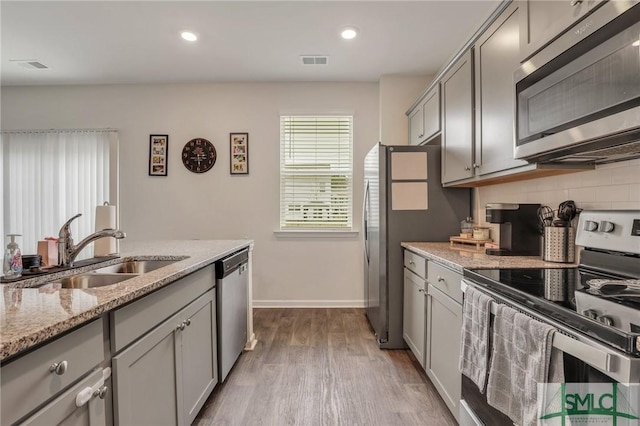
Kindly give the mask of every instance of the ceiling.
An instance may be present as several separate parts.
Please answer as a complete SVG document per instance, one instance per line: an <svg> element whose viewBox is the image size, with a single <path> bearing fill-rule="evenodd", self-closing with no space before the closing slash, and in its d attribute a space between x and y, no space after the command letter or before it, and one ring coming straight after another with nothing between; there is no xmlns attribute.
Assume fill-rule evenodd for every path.
<svg viewBox="0 0 640 426"><path fill-rule="evenodd" d="M383 75L417 75L434 74L471 36L499 4L501 0L441 1L160 1L4 1L0 2L1 34L1 85L36 85L213 82L354 81L376 82ZM328 55L328 65L302 65L301 55ZM353 40L342 40L338 34L345 25L359 28L359 36ZM182 30L191 30L200 37L196 42L186 42L178 36ZM26 68L21 60L37 61L49 68L44 69Z"/></svg>

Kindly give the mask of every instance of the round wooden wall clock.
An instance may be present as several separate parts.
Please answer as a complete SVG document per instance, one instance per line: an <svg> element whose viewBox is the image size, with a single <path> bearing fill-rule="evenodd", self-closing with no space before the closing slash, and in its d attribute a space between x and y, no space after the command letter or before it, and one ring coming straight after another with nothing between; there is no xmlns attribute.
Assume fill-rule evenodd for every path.
<svg viewBox="0 0 640 426"><path fill-rule="evenodd" d="M182 160L185 167L192 172L197 173L203 173L211 169L215 163L217 158L216 150L213 144L208 140L201 138L195 138L186 143L182 151Z"/></svg>

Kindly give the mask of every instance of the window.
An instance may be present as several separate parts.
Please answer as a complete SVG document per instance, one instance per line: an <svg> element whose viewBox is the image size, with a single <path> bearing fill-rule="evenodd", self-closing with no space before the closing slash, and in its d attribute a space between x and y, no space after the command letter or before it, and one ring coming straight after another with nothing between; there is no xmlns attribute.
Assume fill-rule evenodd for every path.
<svg viewBox="0 0 640 426"><path fill-rule="evenodd" d="M71 131L2 131L3 191L3 232L23 234L17 240L24 255L37 253L37 241L49 236L57 237L60 227L75 214L82 213L82 217L74 221L71 228L76 243L95 230L95 208L104 202L117 203L117 132L108 130L75 130ZM90 246L82 252L78 259L92 256L92 251Z"/></svg>
<svg viewBox="0 0 640 426"><path fill-rule="evenodd" d="M350 230L352 225L352 183L353 169L352 150L353 132L352 128L353 118L349 116L280 116L280 178L280 229L285 230L312 230L316 229L337 230Z"/></svg>

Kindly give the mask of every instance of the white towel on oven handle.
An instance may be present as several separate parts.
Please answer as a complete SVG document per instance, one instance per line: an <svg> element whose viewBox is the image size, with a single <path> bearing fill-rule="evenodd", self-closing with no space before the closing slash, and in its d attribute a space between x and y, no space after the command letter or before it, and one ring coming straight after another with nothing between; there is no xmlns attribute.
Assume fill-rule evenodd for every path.
<svg viewBox="0 0 640 426"><path fill-rule="evenodd" d="M551 358L553 337L555 331L554 327L531 318L509 307L502 305L497 305L493 328L493 345L487 390L487 403L507 415L518 425L533 425L537 424L538 402L538 383L547 383Z"/></svg>

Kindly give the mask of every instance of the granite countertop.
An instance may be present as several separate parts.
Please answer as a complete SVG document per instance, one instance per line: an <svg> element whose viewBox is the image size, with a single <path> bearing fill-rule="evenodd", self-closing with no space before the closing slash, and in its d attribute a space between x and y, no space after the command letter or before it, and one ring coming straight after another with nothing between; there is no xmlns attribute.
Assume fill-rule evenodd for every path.
<svg viewBox="0 0 640 426"><path fill-rule="evenodd" d="M473 247L466 247L458 245L451 246L450 242L401 242L402 247L406 248L428 259L434 260L462 273L464 268L472 269L532 268L569 268L578 266L574 263L559 263L543 261L539 256L504 256L486 255L483 249L477 250Z"/></svg>
<svg viewBox="0 0 640 426"><path fill-rule="evenodd" d="M44 276L39 276L14 283L1 284L3 290L0 296L0 361L12 356L90 320L98 317L102 314L153 291L208 265L225 256L254 243L250 240L176 240L139 242L122 240L121 245L120 258L85 267ZM177 260L175 263L109 286L84 289L66 289L54 284L38 287L33 287L57 279L132 259L143 260Z"/></svg>

